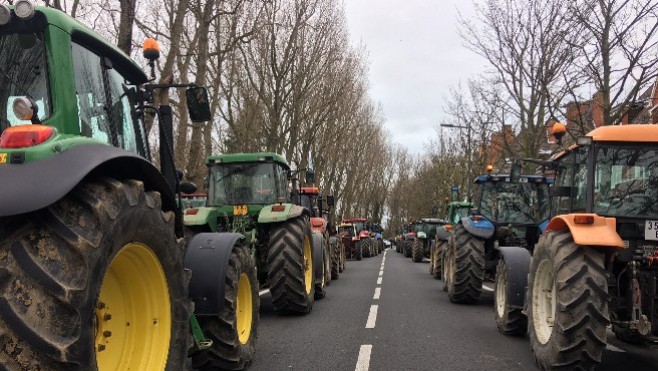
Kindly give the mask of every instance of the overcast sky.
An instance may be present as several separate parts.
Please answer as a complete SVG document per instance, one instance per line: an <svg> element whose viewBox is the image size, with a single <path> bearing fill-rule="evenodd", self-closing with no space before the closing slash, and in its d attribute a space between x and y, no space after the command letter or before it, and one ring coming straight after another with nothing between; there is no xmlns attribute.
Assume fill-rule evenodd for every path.
<svg viewBox="0 0 658 371"><path fill-rule="evenodd" d="M457 31L458 9L464 16L471 17L475 14L470 0L345 0L345 10L351 39L354 45L364 43L369 55L370 67L371 98L382 104L386 120L386 126L393 137L393 141L401 144L414 154L424 153L430 138L436 136L435 128L445 117L443 100L449 93L449 89L482 72L486 66L483 59L464 47Z"/></svg>

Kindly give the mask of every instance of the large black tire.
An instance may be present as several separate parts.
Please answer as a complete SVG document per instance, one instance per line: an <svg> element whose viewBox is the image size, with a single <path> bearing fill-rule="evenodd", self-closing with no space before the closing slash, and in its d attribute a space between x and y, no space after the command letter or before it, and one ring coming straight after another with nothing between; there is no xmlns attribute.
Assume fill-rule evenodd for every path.
<svg viewBox="0 0 658 371"><path fill-rule="evenodd" d="M358 261L362 260L363 254L363 248L362 241L358 241L355 245L355 256Z"/></svg>
<svg viewBox="0 0 658 371"><path fill-rule="evenodd" d="M469 304L478 302L481 293L484 276L485 259L484 254L484 241L468 233L462 225L458 225L455 229L455 233L448 264L450 265L447 285L447 289L450 300L455 303L465 303Z"/></svg>
<svg viewBox="0 0 658 371"><path fill-rule="evenodd" d="M423 242L419 239L415 239L412 244L411 248L412 252L412 261L415 262L422 262L424 253L423 252Z"/></svg>
<svg viewBox="0 0 658 371"><path fill-rule="evenodd" d="M251 363L255 354L260 305L259 290L255 264L247 247L243 245L238 245L233 248L230 259L226 277L224 307L219 316L213 317L197 317L205 336L214 342L211 347L193 355L193 367L202 371L219 369L234 370L240 370L248 367ZM238 320L238 308L240 312L240 318L250 317L252 321L247 321L243 324ZM241 297L237 296L240 291Z"/></svg>
<svg viewBox="0 0 658 371"><path fill-rule="evenodd" d="M17 370L56 370L117 368L113 354L126 358L144 356L142 367L173 370L190 368L187 352L190 342L188 322L192 307L187 297L188 274L183 268L184 240L176 237L174 231L174 212L162 212L160 193L152 191L146 193L142 182L134 180L120 181L108 178L84 181L61 199L47 208L24 215L0 218L0 369ZM157 308L139 308L140 313L120 310L136 304L135 296L139 296ZM170 315L170 320L157 323L160 329L153 329L153 318L165 318ZM122 349L122 339L134 341L133 346ZM171 305L156 305L166 298ZM112 336L120 342L113 344L107 338ZM161 350L166 358L152 355ZM124 320L131 323L131 327L122 326ZM138 277L139 286L129 279ZM152 335L145 334L147 328L152 330ZM140 265L140 258L147 260Z"/></svg>
<svg viewBox="0 0 658 371"><path fill-rule="evenodd" d="M339 277L339 274L341 269L340 264L341 266L340 246L339 242L334 238L330 238L331 262L331 279L336 281Z"/></svg>
<svg viewBox="0 0 658 371"><path fill-rule="evenodd" d="M346 266L346 256L345 245L339 239L338 244L340 252L340 271L341 273L345 270Z"/></svg>
<svg viewBox="0 0 658 371"><path fill-rule="evenodd" d="M511 308L507 299L511 284L507 279L507 266L504 259L500 258L498 263L496 273L496 280L494 300L494 305L495 319L498 329L502 334L520 336L526 334L527 328L527 317L523 312L522 308Z"/></svg>
<svg viewBox="0 0 658 371"><path fill-rule="evenodd" d="M406 240L403 245L404 255L407 258L411 258L412 256L412 242Z"/></svg>
<svg viewBox="0 0 658 371"><path fill-rule="evenodd" d="M433 270L431 272L432 276L436 279L442 279L442 258L443 250L447 248L447 241L443 240L436 240L433 249L434 251L431 257Z"/></svg>
<svg viewBox="0 0 658 371"><path fill-rule="evenodd" d="M370 238L365 238L360 241L362 248L362 256L364 257L368 257L368 258L373 256L372 251L371 241Z"/></svg>
<svg viewBox="0 0 658 371"><path fill-rule="evenodd" d="M323 244L325 256L324 262L325 266L325 272L326 284L327 286L331 284L332 278L331 269L332 271L332 262L333 250L329 243L329 237L326 231L323 235Z"/></svg>
<svg viewBox="0 0 658 371"><path fill-rule="evenodd" d="M313 309L315 285L314 284L313 259L322 257L313 256L312 240L309 219L305 216L301 216L273 226L270 232L268 258L267 257L268 276L274 311L281 313L308 313Z"/></svg>
<svg viewBox="0 0 658 371"><path fill-rule="evenodd" d="M610 322L608 316L608 307L609 295L607 291L607 285L604 254L591 247L576 245L569 231L546 231L540 238L535 248L530 268L527 297L528 332L535 359L539 368L547 370L559 367L571 369L591 370L600 363L602 354L606 346L606 328Z"/></svg>
<svg viewBox="0 0 658 371"><path fill-rule="evenodd" d="M319 276L317 271L315 274L315 289L314 296L315 300L320 300L326 298L326 289L329 283L330 268L328 268L328 262L329 258L327 248L324 244L325 241L319 233L313 233L312 236L314 240L314 243L318 243L322 245L321 252L322 250L322 258L321 271Z"/></svg>

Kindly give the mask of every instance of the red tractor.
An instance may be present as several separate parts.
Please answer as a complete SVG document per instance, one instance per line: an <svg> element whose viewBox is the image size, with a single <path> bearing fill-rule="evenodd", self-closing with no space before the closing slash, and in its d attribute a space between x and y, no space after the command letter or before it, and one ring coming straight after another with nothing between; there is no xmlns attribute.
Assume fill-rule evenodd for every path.
<svg viewBox="0 0 658 371"><path fill-rule="evenodd" d="M345 244L346 255L360 260L364 257L370 257L375 255L371 235L368 229L367 219L363 218L348 218L342 220L339 230L344 246Z"/></svg>
<svg viewBox="0 0 658 371"><path fill-rule="evenodd" d="M296 203L309 210L310 214L310 222L313 235L313 241L322 244L323 257L320 265L320 259L318 263L317 271L323 273L316 275L315 292L316 299L324 299L326 286L334 279L338 278L338 271L334 276L332 267L335 256L335 250L330 248L328 215L330 209L334 204L333 196L322 197L318 187L312 186L300 187L295 191L297 195L295 198Z"/></svg>

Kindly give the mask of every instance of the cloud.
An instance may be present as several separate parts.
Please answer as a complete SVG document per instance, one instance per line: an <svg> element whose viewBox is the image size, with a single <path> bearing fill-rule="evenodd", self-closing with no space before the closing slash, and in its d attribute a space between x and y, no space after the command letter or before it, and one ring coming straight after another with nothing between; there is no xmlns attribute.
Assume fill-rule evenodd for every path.
<svg viewBox="0 0 658 371"><path fill-rule="evenodd" d="M370 69L371 97L382 104L387 119L386 126L393 136L393 140L407 147L411 153L418 154L425 150L423 143L427 143L435 134L434 128L445 116L442 100L449 95L449 88L482 72L485 66L483 59L464 47L457 31L457 6L464 16L471 17L474 13L471 2L461 1L457 4L442 0L409 0L404 2L396 0L350 0L345 3L346 15L350 34L353 44L364 43L369 53Z"/></svg>

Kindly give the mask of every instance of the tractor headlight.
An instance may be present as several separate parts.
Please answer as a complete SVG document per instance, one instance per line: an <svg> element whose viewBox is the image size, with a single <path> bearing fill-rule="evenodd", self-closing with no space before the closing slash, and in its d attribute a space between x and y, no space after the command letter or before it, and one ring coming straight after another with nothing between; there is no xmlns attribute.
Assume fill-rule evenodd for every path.
<svg viewBox="0 0 658 371"><path fill-rule="evenodd" d="M8 6L1 3L0 8L0 26L4 25L10 22L11 18L11 12Z"/></svg>
<svg viewBox="0 0 658 371"><path fill-rule="evenodd" d="M34 15L35 11L34 6L30 1L26 0L20 0L15 3L14 11L17 16L23 20L27 20L31 19Z"/></svg>

